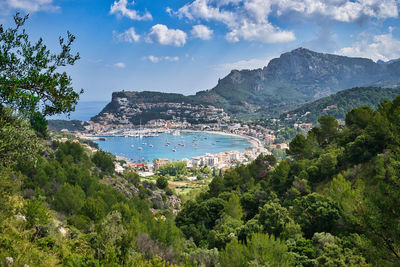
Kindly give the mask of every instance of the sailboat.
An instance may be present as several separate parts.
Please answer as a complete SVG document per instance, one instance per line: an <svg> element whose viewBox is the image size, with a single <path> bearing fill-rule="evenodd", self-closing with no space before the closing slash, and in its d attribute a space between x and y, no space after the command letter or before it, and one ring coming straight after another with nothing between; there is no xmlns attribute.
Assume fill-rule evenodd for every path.
<svg viewBox="0 0 400 267"><path fill-rule="evenodd" d="M139 134L139 138L142 139L143 138L142 134L142 130L141 119L140 120L140 125Z"/></svg>

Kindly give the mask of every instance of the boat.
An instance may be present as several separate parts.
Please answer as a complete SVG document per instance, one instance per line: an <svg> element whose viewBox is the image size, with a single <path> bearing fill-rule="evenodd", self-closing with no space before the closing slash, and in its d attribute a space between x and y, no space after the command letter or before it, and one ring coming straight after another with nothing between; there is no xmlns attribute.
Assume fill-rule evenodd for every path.
<svg viewBox="0 0 400 267"><path fill-rule="evenodd" d="M143 148L142 147L138 147L138 150L142 150Z"/></svg>
<svg viewBox="0 0 400 267"><path fill-rule="evenodd" d="M173 152L176 152L176 149L172 149Z"/></svg>
<svg viewBox="0 0 400 267"><path fill-rule="evenodd" d="M151 144L149 144L149 147L153 147L153 145Z"/></svg>
<svg viewBox="0 0 400 267"><path fill-rule="evenodd" d="M172 134L174 136L180 136L180 131L178 130L174 130Z"/></svg>
<svg viewBox="0 0 400 267"><path fill-rule="evenodd" d="M147 143L143 142L142 145L147 145Z"/></svg>
<svg viewBox="0 0 400 267"><path fill-rule="evenodd" d="M134 144L131 144L131 147L134 148Z"/></svg>

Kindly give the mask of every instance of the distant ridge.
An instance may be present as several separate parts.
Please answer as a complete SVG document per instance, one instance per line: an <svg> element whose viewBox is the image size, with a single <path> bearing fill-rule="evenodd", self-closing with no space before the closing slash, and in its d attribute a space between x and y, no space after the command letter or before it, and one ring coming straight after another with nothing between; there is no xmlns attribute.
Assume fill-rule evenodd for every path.
<svg viewBox="0 0 400 267"><path fill-rule="evenodd" d="M203 91L195 94L201 98L208 100L214 98L216 103L233 113L247 113L251 112L261 114L277 114L292 109L300 104L318 99L348 88L360 86L375 86L396 88L400 85L400 62L381 64L376 63L370 59L349 57L315 52L304 48L299 48L283 54L278 58L272 59L267 66L262 69L238 71L234 70L224 78L219 81L216 87L208 91Z"/></svg>
<svg viewBox="0 0 400 267"><path fill-rule="evenodd" d="M261 69L249 70L233 70L225 77L219 80L217 85L210 90L201 91L192 96L186 96L179 94L175 94L151 92L117 92L113 94L113 100L117 94L122 94L134 104L141 103L153 103L159 101L164 102L168 101L177 103L182 102L198 104L211 105L222 108L232 115L241 118L251 118L263 116L277 116L283 113L296 108L304 104L349 88L370 86L392 88L400 87L400 61L388 62L384 64L376 63L370 59L319 53L303 48L298 48L292 51L283 54L278 58L272 59L267 66ZM102 112L114 112L119 104L112 100Z"/></svg>

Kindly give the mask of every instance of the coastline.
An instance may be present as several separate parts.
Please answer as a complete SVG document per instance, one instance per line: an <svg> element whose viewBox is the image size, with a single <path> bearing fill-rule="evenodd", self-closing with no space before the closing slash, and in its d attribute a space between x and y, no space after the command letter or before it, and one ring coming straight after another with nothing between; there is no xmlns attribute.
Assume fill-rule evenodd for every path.
<svg viewBox="0 0 400 267"><path fill-rule="evenodd" d="M239 138L244 139L250 143L250 147L246 147L246 151L252 148L256 148L255 149L264 147L261 141L256 138L250 136L242 135L220 131L208 131L183 129L178 131L189 133L203 133L217 135L221 135L235 137ZM105 135L90 135L82 134L78 136L83 139L95 140L99 140L99 137L103 137ZM117 160L123 160L129 163L135 162L131 159L125 156L119 155L117 155L113 153L116 157ZM222 151L225 152L229 152L232 150L228 150L226 151ZM205 154L198 156L200 157L205 156Z"/></svg>
<svg viewBox="0 0 400 267"><path fill-rule="evenodd" d="M230 133L228 133L220 131L209 131L191 130L181 130L181 132L193 132L204 133L222 135L236 137L238 137L246 139L251 143L253 147L257 148L258 147L263 147L262 142L256 138L250 136L246 136Z"/></svg>

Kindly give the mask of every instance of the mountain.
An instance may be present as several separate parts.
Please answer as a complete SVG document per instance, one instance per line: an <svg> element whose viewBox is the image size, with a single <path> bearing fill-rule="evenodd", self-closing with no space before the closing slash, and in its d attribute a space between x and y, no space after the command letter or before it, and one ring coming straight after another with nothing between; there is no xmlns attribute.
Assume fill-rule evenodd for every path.
<svg viewBox="0 0 400 267"><path fill-rule="evenodd" d="M393 59L388 61L378 60L377 63L380 64L389 64L393 63L398 62L400 61L400 58L396 59Z"/></svg>
<svg viewBox="0 0 400 267"><path fill-rule="evenodd" d="M285 113L281 115L282 122L283 120L290 124L297 123L316 123L321 116L332 116L338 119L344 119L347 112L355 108L363 106L367 106L375 109L377 105L385 100L392 101L400 92L400 88L394 89L388 88L366 87L357 87L350 89L344 90L337 93L303 105L301 107Z"/></svg>
<svg viewBox="0 0 400 267"><path fill-rule="evenodd" d="M267 66L262 69L250 70L234 70L227 76L219 81L216 87L211 90L197 93L198 97L207 100L215 98L215 102L222 106L232 113L240 113L248 111L260 113L275 114L291 108L302 103L318 99L348 88L363 86L396 87L400 85L400 62L394 62L386 65L378 64L370 59L362 58L354 58L336 55L319 53L302 48L298 48L290 52L282 54L279 58L272 59Z"/></svg>
<svg viewBox="0 0 400 267"><path fill-rule="evenodd" d="M354 58L330 54L319 53L303 48L299 48L283 54L278 58L272 59L267 66L261 69L249 70L232 70L229 75L219 80L217 85L211 90L201 91L191 96L186 96L179 94L173 94L150 92L118 92L113 94L113 100L102 112L110 111L115 112L121 103L113 101L120 93L130 103L153 103L160 102L204 104L222 108L229 113L237 117L244 117L276 116L298 107L302 104L327 96L348 88L373 86L395 88L400 86L400 61L396 61L386 64L378 64L370 59L362 58Z"/></svg>

